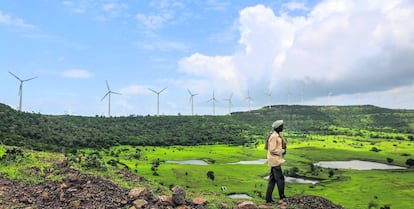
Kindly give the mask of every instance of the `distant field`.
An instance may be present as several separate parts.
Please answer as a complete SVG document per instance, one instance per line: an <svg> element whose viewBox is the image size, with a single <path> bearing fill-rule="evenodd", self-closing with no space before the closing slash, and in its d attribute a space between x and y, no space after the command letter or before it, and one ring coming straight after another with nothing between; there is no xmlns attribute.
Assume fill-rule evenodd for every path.
<svg viewBox="0 0 414 209"><path fill-rule="evenodd" d="M287 195L304 194L320 195L342 205L346 208L366 208L371 205L380 207L388 205L392 208L408 208L412 206L411 201L414 196L412 192L414 188L414 170L396 171L377 170L369 171L343 170L333 170L333 177L328 177L329 169L319 167L314 175L310 170L310 164L323 160L345 160L358 159L383 163L387 163L387 158L391 158L394 165L405 166L405 161L414 155L414 146L408 141L388 141L372 143L361 139L342 136L318 136L314 135L313 139L305 141L293 138L289 141L288 153L286 157L285 171L290 171L294 167L298 168L297 175L322 179L322 182L316 185L287 183ZM266 154L262 144L255 148L236 146L216 145L194 146L185 147L181 146L163 147L142 147L120 146L101 152L105 161L115 159L125 164L137 174L167 186L178 185L185 187L194 195L215 193L221 198L227 198L223 195L238 193L248 194L257 201L262 201L266 188L267 182L264 178L268 172L267 164L257 165L250 165L228 164L244 160L256 160L265 158ZM200 165L185 165L164 163L168 160L204 160L210 164L206 166ZM159 160L161 164L154 170L158 173L154 176L153 162ZM214 181L206 177L209 170L214 172ZM137 153L137 148L141 159L136 159L132 156ZM382 151L376 152L370 151L374 147ZM227 187L226 191L221 190L222 185ZM410 156L400 156L404 153Z"/></svg>
<svg viewBox="0 0 414 209"><path fill-rule="evenodd" d="M225 202L233 206L237 201L226 196L230 194L246 194L252 197L257 202L264 202L263 197L265 193L267 182L264 178L268 173L268 168L266 164L245 165L228 163L262 159L267 156L262 144L257 145L241 146L215 145L158 147L148 146L117 146L102 150L86 149L80 150L74 157L83 156L83 164L72 163L86 172L93 172L113 179L124 187L134 187L131 183L117 177L112 166L127 167L131 171L150 180L150 184L155 186L160 184L167 188L177 185L185 187L189 198L197 196L204 196L212 202ZM380 208L386 206L393 208L411 208L414 195L414 169L398 170L376 170L364 171L320 168L311 166L311 164L320 161L357 159L385 163L391 160L393 165L405 166L406 160L414 157L414 145L409 141L379 139L374 142L363 138L342 136L309 135L305 138L301 137L289 136L288 152L286 156L286 163L283 170L301 177L316 179L322 181L315 185L309 184L287 183L286 195L307 194L318 195L326 198L349 209L372 208ZM26 150L23 158L19 158L13 163L6 161L0 161L0 173L9 178L29 183L37 183L46 180L57 180L60 176L52 176L32 175L33 169L41 171L51 168L53 163L65 156L59 153L41 152ZM167 160L203 160L209 165L185 165L166 163ZM90 169L83 167L89 159L95 159L90 162L100 161L106 169ZM5 146L0 145L0 156L4 155L6 150ZM206 176L209 171L213 172L214 180ZM226 186L226 190L222 191L222 186ZM98 153L97 158L90 158Z"/></svg>

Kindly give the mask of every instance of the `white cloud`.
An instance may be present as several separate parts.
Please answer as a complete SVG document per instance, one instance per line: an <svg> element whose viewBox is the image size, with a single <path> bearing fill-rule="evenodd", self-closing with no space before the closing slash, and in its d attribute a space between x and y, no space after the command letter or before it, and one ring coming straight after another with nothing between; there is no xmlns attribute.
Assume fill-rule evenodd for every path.
<svg viewBox="0 0 414 209"><path fill-rule="evenodd" d="M410 85L414 83L413 59L414 55L414 22L409 20L414 19L414 2L406 0L389 1L326 0L319 3L306 14L297 16L276 12L269 8L262 5L246 8L240 11L239 19L240 47L232 54L225 56L208 56L196 53L179 61L180 72L198 76L196 80L207 80L211 83L217 84L226 89L233 89L233 91L251 89L252 94L263 94L256 91L271 90L274 95L285 95L288 89L305 88L308 97L325 97L328 91L336 95L374 92ZM306 9L294 1L280 9Z"/></svg>
<svg viewBox="0 0 414 209"><path fill-rule="evenodd" d="M213 88L217 88L223 91L227 91L233 89L239 85L239 84L244 82L243 78L239 76L237 71L232 60L233 58L230 56L219 56L211 57L197 53L196 53L191 56L180 60L179 63L179 70L184 73L189 74L196 77L201 77L211 81L207 84L210 86L209 91ZM192 80L187 83L193 82Z"/></svg>
<svg viewBox="0 0 414 209"><path fill-rule="evenodd" d="M299 10L303 10L305 11L310 9L306 6L305 2L301 2L293 1L292 2L288 2L283 4L282 7L284 9L291 10L289 11Z"/></svg>
<svg viewBox="0 0 414 209"><path fill-rule="evenodd" d="M154 38L153 40L144 42L137 42L135 43L136 47L147 50L152 50L171 51L188 51L189 47L185 44L184 43L171 41Z"/></svg>
<svg viewBox="0 0 414 209"><path fill-rule="evenodd" d="M148 29L152 29L152 30L161 28L165 23L166 22L172 18L172 14L170 13L165 13L157 15L148 15L140 13L135 16L138 22Z"/></svg>
<svg viewBox="0 0 414 209"><path fill-rule="evenodd" d="M12 17L11 15L4 13L1 10L0 12L0 24L8 25L14 27L23 29L27 30L31 30L36 28L35 26L27 23L23 20L19 18Z"/></svg>
<svg viewBox="0 0 414 209"><path fill-rule="evenodd" d="M111 2L110 3L106 3L102 5L102 8L104 12L108 13L111 17L115 17L121 14L124 10L128 9L128 5L123 3Z"/></svg>
<svg viewBox="0 0 414 209"><path fill-rule="evenodd" d="M63 72L62 74L64 77L75 78L83 78L81 79L89 78L93 77L93 74L88 71L84 70L76 69L71 69L73 70L68 70Z"/></svg>

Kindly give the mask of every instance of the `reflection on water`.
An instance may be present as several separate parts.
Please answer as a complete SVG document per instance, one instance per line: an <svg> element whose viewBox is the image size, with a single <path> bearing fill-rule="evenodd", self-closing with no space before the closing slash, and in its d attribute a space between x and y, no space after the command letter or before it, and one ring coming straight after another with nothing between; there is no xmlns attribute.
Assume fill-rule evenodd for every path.
<svg viewBox="0 0 414 209"><path fill-rule="evenodd" d="M292 183L309 184L316 184L320 182L316 180L311 180L300 178L291 177L285 176L285 182ZM264 179L269 179L269 176L265 176L267 177L264 177Z"/></svg>
<svg viewBox="0 0 414 209"><path fill-rule="evenodd" d="M386 164L373 162L356 160L351 160L349 161L321 161L317 163L314 163L314 165L326 168L350 169L359 170L364 170L383 169L406 169L406 168L398 166L388 165Z"/></svg>
<svg viewBox="0 0 414 209"><path fill-rule="evenodd" d="M228 163L231 164L263 164L267 162L267 159L258 159L260 160L246 161L241 161L233 163Z"/></svg>
<svg viewBox="0 0 414 209"><path fill-rule="evenodd" d="M246 194L233 194L231 195L227 195L231 198L236 199L252 199L252 197L251 197Z"/></svg>
<svg viewBox="0 0 414 209"><path fill-rule="evenodd" d="M208 163L202 160L189 160L177 161L167 160L166 163L184 164L199 165L208 165Z"/></svg>

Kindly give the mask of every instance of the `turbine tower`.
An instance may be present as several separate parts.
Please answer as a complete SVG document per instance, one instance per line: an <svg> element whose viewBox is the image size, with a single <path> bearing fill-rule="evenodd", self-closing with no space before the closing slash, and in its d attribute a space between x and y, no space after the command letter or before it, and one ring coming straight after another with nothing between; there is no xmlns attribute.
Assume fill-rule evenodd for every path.
<svg viewBox="0 0 414 209"><path fill-rule="evenodd" d="M270 90L268 93L264 93L269 97L269 109L271 109L272 97L272 93Z"/></svg>
<svg viewBox="0 0 414 209"><path fill-rule="evenodd" d="M157 94L157 116L159 116L159 95L166 89L168 88L166 87L161 90L159 91L152 90L154 89L148 88L148 89L156 94Z"/></svg>
<svg viewBox="0 0 414 209"><path fill-rule="evenodd" d="M290 87L288 87L287 96L287 104L289 107L290 103L291 95Z"/></svg>
<svg viewBox="0 0 414 209"><path fill-rule="evenodd" d="M9 71L10 74L20 81L18 96L19 94L19 104L18 111L22 112L22 105L23 85L24 82L32 80L36 78L38 78L36 77L38 76L27 79L21 79L17 76L11 72Z"/></svg>
<svg viewBox="0 0 414 209"><path fill-rule="evenodd" d="M251 111L251 106L252 98L250 97L249 90L248 90L246 99L248 102L249 107L249 111Z"/></svg>
<svg viewBox="0 0 414 209"><path fill-rule="evenodd" d="M213 104L213 115L215 115L215 102L218 100L216 100L214 91L213 90L213 95L211 99L209 100L208 101L208 102L212 102Z"/></svg>
<svg viewBox="0 0 414 209"><path fill-rule="evenodd" d="M190 96L191 108L191 114L194 115L194 111L193 100L194 96L199 95L197 94L193 94L187 87L188 92Z"/></svg>
<svg viewBox="0 0 414 209"><path fill-rule="evenodd" d="M105 99L105 97L109 96L108 97L108 117L112 116L111 115L111 94L116 94L121 95L120 93L112 91L111 90L107 81L108 80L105 80L108 92L107 90L107 92L101 100L101 101Z"/></svg>
<svg viewBox="0 0 414 209"><path fill-rule="evenodd" d="M229 104L228 109L229 107L229 115L231 115L232 100L232 98L233 94L231 93L228 99L224 99L226 102L227 100Z"/></svg>

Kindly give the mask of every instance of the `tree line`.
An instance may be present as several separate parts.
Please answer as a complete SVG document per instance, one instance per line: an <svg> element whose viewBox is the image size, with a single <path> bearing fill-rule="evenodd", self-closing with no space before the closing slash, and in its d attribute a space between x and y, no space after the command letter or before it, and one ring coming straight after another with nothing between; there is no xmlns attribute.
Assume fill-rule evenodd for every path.
<svg viewBox="0 0 414 209"><path fill-rule="evenodd" d="M398 133L413 133L414 110L394 110L370 106L337 106L331 107L321 106L279 105L246 112L235 112L230 115L220 116L138 116L105 117L99 116L92 117L64 115L46 115L35 113L20 112L0 103L0 143L7 145L13 145L27 147L39 150L45 150L62 152L70 152L80 148L88 147L93 148L106 148L117 145L153 145L157 146L214 144L219 143L233 145L243 145L247 143L254 143L265 138L269 132L271 124L274 120L283 119L288 132L302 134L335 134L339 133L344 134L348 130L358 130L347 134L354 134L361 129L375 132Z"/></svg>

